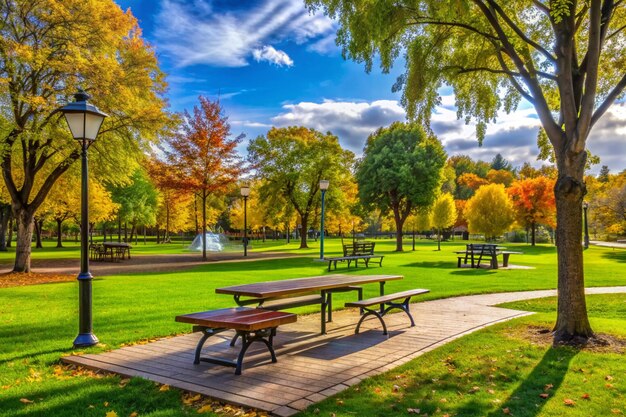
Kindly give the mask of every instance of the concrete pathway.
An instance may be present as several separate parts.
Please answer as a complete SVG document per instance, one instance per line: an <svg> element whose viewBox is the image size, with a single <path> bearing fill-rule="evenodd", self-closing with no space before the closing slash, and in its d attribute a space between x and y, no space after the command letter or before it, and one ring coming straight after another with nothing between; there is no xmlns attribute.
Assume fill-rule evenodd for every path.
<svg viewBox="0 0 626 417"><path fill-rule="evenodd" d="M358 319L358 310L350 309L335 312L327 335L319 335L319 314L299 316L298 322L279 328L275 343L278 363L271 364L265 347L252 347L247 354L242 375L234 375L233 369L205 363L193 365L194 349L200 337L198 333L162 339L143 345L131 346L100 354L65 357L64 362L107 371L127 376L137 376L185 390L210 396L226 402L267 411L277 416L287 417L366 378L392 369L453 340L490 325L533 313L493 307L500 303L552 296L556 295L556 290L544 290L467 296L436 300L412 304L411 311L418 325L410 328L405 313L392 314L386 318L390 333L388 337L383 335L377 320L366 320L359 335L354 335L354 326ZM224 332L210 339L205 346L204 353L231 359L237 354L239 347L228 347L233 332ZM626 293L625 287L588 288L587 294L614 293Z"/></svg>

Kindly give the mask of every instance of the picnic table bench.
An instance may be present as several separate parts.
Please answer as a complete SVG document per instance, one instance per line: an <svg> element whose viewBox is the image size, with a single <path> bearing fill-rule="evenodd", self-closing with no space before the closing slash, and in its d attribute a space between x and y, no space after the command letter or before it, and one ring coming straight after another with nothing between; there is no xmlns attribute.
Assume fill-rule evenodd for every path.
<svg viewBox="0 0 626 417"><path fill-rule="evenodd" d="M235 368L235 374L240 375L242 371L243 359L250 345L255 342L263 342L270 352L272 363L278 362L273 347L273 339L276 334L277 327L281 325L296 322L297 316L291 313L256 308L238 307L189 314L176 316L175 321L193 324L193 332L200 331L204 334L196 346L194 361L196 365L201 361ZM226 330L236 330L236 335L242 338L242 345L236 361L232 361L213 357L201 357L201 350L208 338Z"/></svg>
<svg viewBox="0 0 626 417"><path fill-rule="evenodd" d="M343 256L337 257L328 257L323 259L329 262L328 266L328 270L331 271L331 267L333 264L336 271L337 263L347 261L348 269L350 266L352 261L354 261L356 267L358 267L358 261L363 260L367 268L369 266L369 262L373 259L378 259L378 261L373 261L382 267L383 255L375 255L374 252L375 242L355 242L351 244L343 244Z"/></svg>
<svg viewBox="0 0 626 417"><path fill-rule="evenodd" d="M414 289L401 292L394 293L368 299L345 303L345 307L357 307L365 311L365 314L362 314L355 330L355 334L359 333L360 327L365 318L372 315L378 318L383 327L383 334L388 335L386 324L383 318L391 309L399 309L405 312L408 316L411 323L411 327L415 327L415 323L409 309L410 299L414 296L430 292L426 289ZM380 310L368 308L375 305L380 305ZM399 303L394 301L404 299Z"/></svg>
<svg viewBox="0 0 626 417"><path fill-rule="evenodd" d="M109 259L113 262L124 260L128 254L128 259L130 259L130 249L132 248L130 244L122 242L105 242L101 243L94 243L89 245L90 260L95 261L103 261Z"/></svg>
<svg viewBox="0 0 626 417"><path fill-rule="evenodd" d="M508 267L509 258L511 254L523 254L523 252L513 251L507 251L505 247L500 247L495 244L468 244L465 251L456 251L455 253L463 256L458 256L457 268L468 264L468 261L470 261L471 268L480 268L480 265L484 258L489 260L490 266L493 270L499 268L497 257L502 254L503 261L502 266L504 267Z"/></svg>

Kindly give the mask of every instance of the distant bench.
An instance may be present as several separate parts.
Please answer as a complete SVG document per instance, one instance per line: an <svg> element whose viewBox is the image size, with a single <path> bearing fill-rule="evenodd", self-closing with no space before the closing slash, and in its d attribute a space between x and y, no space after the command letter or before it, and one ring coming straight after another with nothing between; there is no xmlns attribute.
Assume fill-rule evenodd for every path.
<svg viewBox="0 0 626 417"><path fill-rule="evenodd" d="M469 260L471 263L471 268L479 268L483 258L488 259L492 269L498 269L498 264L497 257L502 254L503 260L502 267L508 267L509 258L511 254L523 254L523 252L511 251L503 250L506 248L501 248L494 244L466 244L466 251L457 251L456 253L463 256L458 256L457 267L461 267L462 265L467 265Z"/></svg>
<svg viewBox="0 0 626 417"><path fill-rule="evenodd" d="M329 262L328 266L328 270L331 271L331 267L337 268L337 263L347 261L347 266L349 269L353 260L356 268L358 266L358 261L363 260L367 268L372 259L376 259L372 261L382 267L383 255L375 255L374 252L375 242L356 242L352 244L343 244L343 256L339 257L332 257L324 258L324 260Z"/></svg>

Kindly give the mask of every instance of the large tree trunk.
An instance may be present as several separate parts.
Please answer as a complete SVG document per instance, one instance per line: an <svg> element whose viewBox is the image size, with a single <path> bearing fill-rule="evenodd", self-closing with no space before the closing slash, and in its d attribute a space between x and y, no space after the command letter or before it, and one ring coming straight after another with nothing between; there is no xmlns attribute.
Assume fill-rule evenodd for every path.
<svg viewBox="0 0 626 417"><path fill-rule="evenodd" d="M535 246L536 244L536 223L534 220L531 224L531 234L532 232L531 241L531 246Z"/></svg>
<svg viewBox="0 0 626 417"><path fill-rule="evenodd" d="M14 214L17 224L17 238L15 262L13 272L30 272L31 268L31 246L34 222L34 214L31 210L20 208L22 209L14 209Z"/></svg>
<svg viewBox="0 0 626 417"><path fill-rule="evenodd" d="M300 244L300 249L304 249L308 248L307 242L308 228L308 215L303 215L305 216L301 216L301 220L300 239L301 243Z"/></svg>
<svg viewBox="0 0 626 417"><path fill-rule="evenodd" d="M557 223L556 234L558 261L558 311L557 320L554 330L554 343L575 343L593 336L587 313L584 286L583 251L581 242L582 222L582 203L586 190L583 180L586 153L583 149L581 154L558 155L559 159L559 178L555 186L555 193L557 213Z"/></svg>
<svg viewBox="0 0 626 417"><path fill-rule="evenodd" d="M61 219L56 219L57 225L57 243L56 247L58 248L62 248L62 226L63 220Z"/></svg>

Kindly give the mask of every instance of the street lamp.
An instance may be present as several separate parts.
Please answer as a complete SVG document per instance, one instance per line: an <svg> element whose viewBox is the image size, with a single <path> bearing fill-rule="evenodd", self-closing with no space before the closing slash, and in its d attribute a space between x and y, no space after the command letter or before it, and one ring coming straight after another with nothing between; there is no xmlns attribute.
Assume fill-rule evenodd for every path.
<svg viewBox="0 0 626 417"><path fill-rule="evenodd" d="M324 228L325 206L325 193L329 186L329 180L320 180L319 185L321 192L321 206L320 239L321 237L320 244L320 260L324 260Z"/></svg>
<svg viewBox="0 0 626 417"><path fill-rule="evenodd" d="M74 95L75 101L57 110L63 114L74 139L79 141L81 145L81 261L80 272L77 278L79 285L79 333L73 343L75 348L92 346L98 343L98 338L93 334L92 319L92 275L89 270L88 231L89 224L88 201L88 168L87 149L96 139L106 115L95 106L86 101L91 97L82 90L80 90Z"/></svg>
<svg viewBox="0 0 626 417"><path fill-rule="evenodd" d="M583 207L584 229L584 236L583 247L587 250L589 246L589 242L588 221L588 217L587 213L589 206L588 202L584 201L586 202L583 202Z"/></svg>
<svg viewBox="0 0 626 417"><path fill-rule="evenodd" d="M248 244L247 231L247 200L250 194L250 190L249 186L245 185L241 187L240 193L244 200L244 233L243 242L244 252L244 256L247 256L247 248Z"/></svg>

